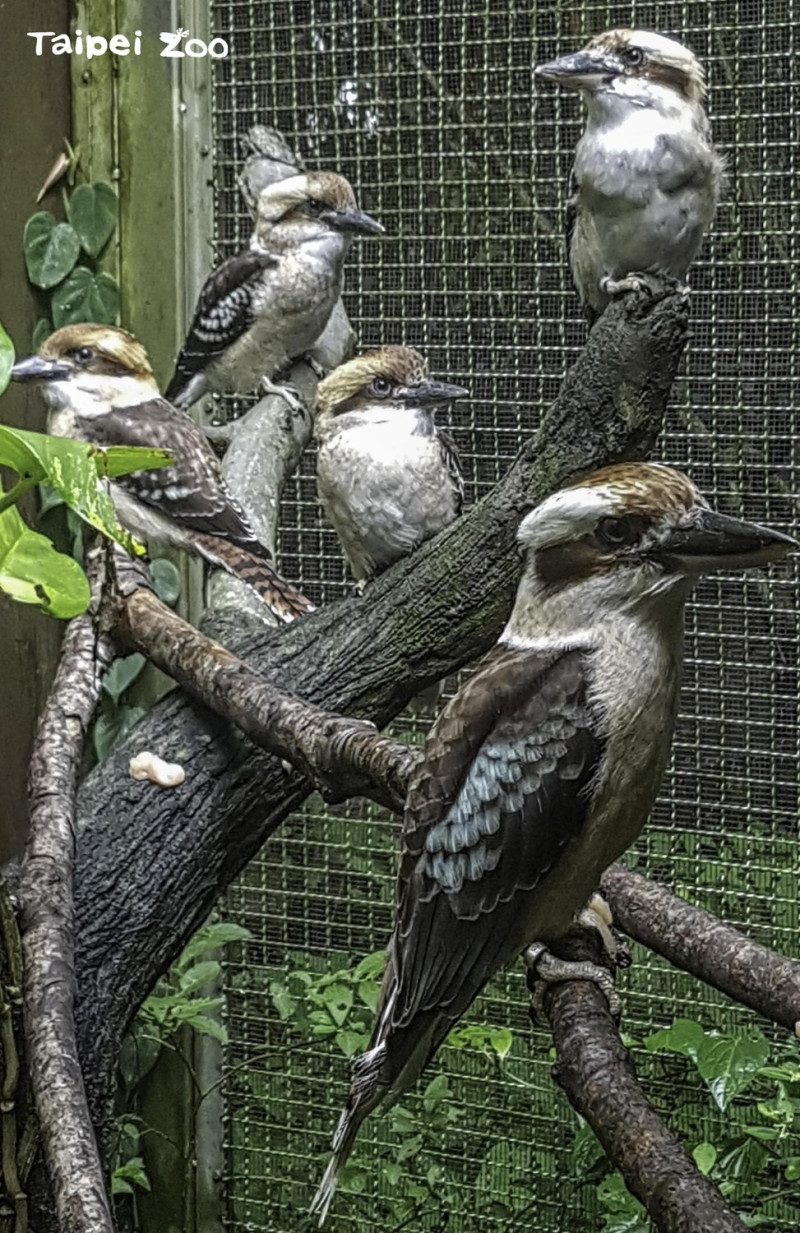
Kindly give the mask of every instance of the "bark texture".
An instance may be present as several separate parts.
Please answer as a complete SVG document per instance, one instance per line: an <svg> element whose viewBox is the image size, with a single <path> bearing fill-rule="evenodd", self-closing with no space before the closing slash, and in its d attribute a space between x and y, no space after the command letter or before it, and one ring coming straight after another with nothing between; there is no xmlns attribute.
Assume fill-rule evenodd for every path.
<svg viewBox="0 0 800 1233"><path fill-rule="evenodd" d="M105 1191L104 1173L92 1128L76 1042L74 1020L73 895L75 787L84 737L99 697L102 673L114 657L110 641L98 634L92 614L73 619L65 633L60 664L50 697L38 725L30 767L29 801L30 827L19 886L24 967L24 1019L28 1068L41 1128L41 1136L61 1233L112 1233L114 1226Z"/></svg>
<svg viewBox="0 0 800 1233"><path fill-rule="evenodd" d="M688 308L677 295L629 296L614 303L596 326L535 439L525 445L503 482L464 518L373 583L363 597L351 597L276 631L233 611L212 616L208 630L281 689L328 710L385 725L420 690L485 652L497 637L509 612L520 568L515 536L521 517L554 488L594 468L624 459L646 457L654 445L686 336ZM220 718L176 691L161 702L81 789L76 910L79 1042L93 1118L101 1129L106 1123L116 1057L123 1029L153 983L205 917L218 895L308 792L308 781L285 773L279 760L264 753ZM127 777L128 759L145 748L185 766L186 783L169 793Z"/></svg>
<svg viewBox="0 0 800 1233"><path fill-rule="evenodd" d="M397 812L403 809L410 770L420 751L379 735L371 723L333 714L275 689L260 673L174 614L149 590L138 589L115 602L109 617L114 637L142 653L189 692L194 698L233 723L263 749L287 760L330 801L340 801L356 796L367 797Z"/></svg>
<svg viewBox="0 0 800 1233"><path fill-rule="evenodd" d="M605 872L602 882L602 892L609 902L617 927L675 965L800 1037L800 962L780 955L753 941L736 929L657 884L617 864Z"/></svg>
<svg viewBox="0 0 800 1233"><path fill-rule="evenodd" d="M585 981L572 981L554 986L545 1001L558 1055L554 1076L579 1114L589 1122L613 1165L620 1170L629 1189L645 1207L660 1233L742 1233L747 1227L728 1206L713 1183L699 1173L688 1153L645 1099L629 1055L621 1041L602 992L596 985Z"/></svg>

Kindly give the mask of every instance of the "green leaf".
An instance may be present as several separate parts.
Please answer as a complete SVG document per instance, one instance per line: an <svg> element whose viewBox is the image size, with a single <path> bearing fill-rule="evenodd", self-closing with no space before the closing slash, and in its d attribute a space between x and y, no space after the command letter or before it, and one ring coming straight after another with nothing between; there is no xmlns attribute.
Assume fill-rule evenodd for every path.
<svg viewBox="0 0 800 1233"><path fill-rule="evenodd" d="M98 761L103 761L113 749L147 712L145 708L139 707L120 706L112 715L102 713L98 716L93 729L92 737L94 749Z"/></svg>
<svg viewBox="0 0 800 1233"><path fill-rule="evenodd" d="M358 986L358 996L361 1002L370 1010L376 1011L379 993L379 985L370 981L361 981Z"/></svg>
<svg viewBox="0 0 800 1233"><path fill-rule="evenodd" d="M583 1177L596 1165L605 1159L605 1152L591 1127L587 1123L583 1123L575 1133L572 1150L573 1162L573 1171Z"/></svg>
<svg viewBox="0 0 800 1233"><path fill-rule="evenodd" d="M450 1096L450 1090L447 1074L440 1074L430 1081L424 1090L423 1095L423 1105L427 1113L434 1111L441 1102Z"/></svg>
<svg viewBox="0 0 800 1233"><path fill-rule="evenodd" d="M119 287L115 279L107 273L93 274L86 266L78 266L53 295L51 304L55 328L60 328L65 325L89 321L100 324L115 325L119 314L120 304Z"/></svg>
<svg viewBox="0 0 800 1233"><path fill-rule="evenodd" d="M104 676L102 688L111 698L116 705L120 698L125 691L139 676L147 663L146 657L139 653L134 653L128 656L115 660Z"/></svg>
<svg viewBox="0 0 800 1233"><path fill-rule="evenodd" d="M490 1042L494 1051L501 1060L505 1058L511 1049L513 1042L513 1033L509 1028L503 1027L498 1029L491 1029L490 1034Z"/></svg>
<svg viewBox="0 0 800 1233"><path fill-rule="evenodd" d="M32 350L37 353L43 342L53 333L53 326L51 321L47 318L41 318L37 322L32 335Z"/></svg>
<svg viewBox="0 0 800 1233"><path fill-rule="evenodd" d="M287 1021L293 1017L297 1005L297 1001L290 993L286 986L278 982L272 981L269 986L270 996L277 1012L282 1021Z"/></svg>
<svg viewBox="0 0 800 1233"><path fill-rule="evenodd" d="M155 558L150 561L150 574L156 594L161 601L171 607L175 605L181 593L181 577L179 571L172 561L165 558Z"/></svg>
<svg viewBox="0 0 800 1233"><path fill-rule="evenodd" d="M118 213L118 198L111 185L103 181L82 184L75 188L68 201L67 212L69 220L78 236L83 247L90 256L97 257L113 233L117 223Z"/></svg>
<svg viewBox="0 0 800 1233"><path fill-rule="evenodd" d="M23 248L29 280L33 285L45 290L55 286L66 278L75 265L80 252L80 241L73 227L66 223L57 223L51 212L43 211L30 216L26 224L23 237Z"/></svg>
<svg viewBox="0 0 800 1233"><path fill-rule="evenodd" d="M367 1045L369 1037L366 1032L359 1032L347 1029L342 1029L335 1034L335 1042L346 1058L350 1058L363 1051Z"/></svg>
<svg viewBox="0 0 800 1233"><path fill-rule="evenodd" d="M13 365L15 356L14 347L12 342L2 325L0 325L0 395L4 392L9 382L11 369Z"/></svg>
<svg viewBox="0 0 800 1233"><path fill-rule="evenodd" d="M707 1037L697 1058L697 1067L718 1107L724 1111L732 1099L740 1093L751 1083L767 1060L770 1049L768 1041L759 1030L732 1036Z"/></svg>
<svg viewBox="0 0 800 1233"><path fill-rule="evenodd" d="M197 1014L188 1019L187 1021L192 1029L200 1034L211 1037L224 1046L228 1043L228 1034L226 1028L217 1020L203 1014Z"/></svg>
<svg viewBox="0 0 800 1233"><path fill-rule="evenodd" d="M69 506L91 525L122 545L130 554L140 554L144 551L117 522L112 499L98 481L98 475L108 475L111 479L137 470L154 469L170 465L172 460L164 451L118 447L100 450L85 443L11 428L0 425L0 462L17 472L21 479L37 482L46 481Z"/></svg>
<svg viewBox="0 0 800 1233"><path fill-rule="evenodd" d="M343 1027L353 1004L353 991L346 986L341 984L334 984L321 991L319 995L330 1017L338 1027Z"/></svg>
<svg viewBox="0 0 800 1233"><path fill-rule="evenodd" d="M695 1147L692 1152L693 1158L698 1169L704 1176L708 1176L716 1163L717 1157L717 1151L714 1145L708 1142L702 1142Z"/></svg>
<svg viewBox="0 0 800 1233"><path fill-rule="evenodd" d="M221 968L219 963L213 960L205 960L195 964L182 973L179 983L180 990L185 994L194 992L211 982L217 980L220 974Z"/></svg>
<svg viewBox="0 0 800 1233"><path fill-rule="evenodd" d="M670 1052L696 1059L707 1038L702 1026L695 1021L687 1019L676 1019L670 1027L655 1033L644 1040L645 1048L652 1052Z"/></svg>
<svg viewBox="0 0 800 1233"><path fill-rule="evenodd" d="M150 1192L151 1185L144 1166L143 1157L134 1157L123 1164L114 1169L112 1176L112 1194L119 1193L132 1193L132 1184Z"/></svg>
<svg viewBox="0 0 800 1233"><path fill-rule="evenodd" d="M187 944L174 966L180 969L184 968L198 957L216 949L220 949L232 943L249 940L252 936L251 930L232 922L222 921L203 926L196 932Z"/></svg>
<svg viewBox="0 0 800 1233"><path fill-rule="evenodd" d="M786 1180L791 1181L795 1181L800 1179L800 1156L796 1156L791 1158L786 1162L785 1175Z"/></svg>
<svg viewBox="0 0 800 1233"><path fill-rule="evenodd" d="M89 604L90 594L89 585L81 566L70 557L57 552L50 540L26 526L14 505L0 513L0 589L18 602L34 604L53 617L69 619L85 611Z"/></svg>
<svg viewBox="0 0 800 1233"><path fill-rule="evenodd" d="M357 980L373 979L378 980L382 977L386 963L386 950L379 950L365 957L360 961L355 970L354 975Z"/></svg>

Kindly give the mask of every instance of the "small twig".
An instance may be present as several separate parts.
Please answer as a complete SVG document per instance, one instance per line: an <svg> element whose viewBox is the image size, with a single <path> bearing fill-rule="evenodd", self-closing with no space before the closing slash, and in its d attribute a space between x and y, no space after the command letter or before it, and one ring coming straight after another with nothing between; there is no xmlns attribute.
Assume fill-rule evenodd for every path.
<svg viewBox="0 0 800 1233"><path fill-rule="evenodd" d="M102 674L114 656L110 640L98 635L91 613L75 618L67 627L56 679L38 727L31 761L29 786L30 830L19 883L22 923L24 1018L28 1065L61 1233L113 1233L114 1226L91 1122L77 1050L74 1022L75 981L73 955L73 871L75 840L75 797L77 774L85 734L99 697ZM89 567L96 597L101 561Z"/></svg>
<svg viewBox="0 0 800 1233"><path fill-rule="evenodd" d="M365 796L396 811L401 811L405 800L407 775L420 752L378 734L372 724L333 714L278 690L249 665L181 619L148 590L138 588L118 598L107 612L110 632L132 649L138 650L211 710L238 725L257 745L290 762L322 791L329 801L338 801L354 796Z"/></svg>
<svg viewBox="0 0 800 1233"><path fill-rule="evenodd" d="M644 877L629 871L620 865L613 865L602 878L602 892L609 902L617 927L679 968L800 1036L800 962L787 958L751 940L735 928Z"/></svg>
<svg viewBox="0 0 800 1233"><path fill-rule="evenodd" d="M612 1165L621 1172L629 1189L645 1206L659 1233L743 1233L746 1227L726 1203L713 1183L699 1172L683 1146L648 1103L639 1084L631 1058L622 1043L602 991L589 981L571 981L553 986L545 996L545 1007L550 1021L558 1059L553 1075L578 1113L591 1125Z"/></svg>

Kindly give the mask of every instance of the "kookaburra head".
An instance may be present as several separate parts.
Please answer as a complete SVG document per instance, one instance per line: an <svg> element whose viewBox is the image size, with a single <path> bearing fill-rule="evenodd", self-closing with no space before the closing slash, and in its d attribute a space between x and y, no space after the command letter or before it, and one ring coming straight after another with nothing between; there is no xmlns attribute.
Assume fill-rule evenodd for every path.
<svg viewBox="0 0 800 1233"><path fill-rule="evenodd" d="M388 345L361 355L339 366L318 385L316 417L322 428L352 411L379 420L389 419L395 412L412 411L432 414L440 406L465 396L467 392L464 388L430 378L427 363L416 350L406 346Z"/></svg>
<svg viewBox="0 0 800 1233"><path fill-rule="evenodd" d="M591 111L602 112L629 107L656 106L663 109L688 103L701 103L705 93L703 68L692 52L679 42L654 32L622 28L605 32L592 39L584 49L537 67L535 72L539 76L584 93Z"/></svg>
<svg viewBox="0 0 800 1233"><path fill-rule="evenodd" d="M624 612L663 614L668 621L676 603L681 608L692 582L703 573L756 567L779 558L796 545L791 538L775 530L714 511L687 476L660 463L626 463L599 470L580 482L554 493L522 520L518 540L526 551L526 568L508 629L512 642L517 634L526 639L535 631L568 633Z"/></svg>
<svg viewBox="0 0 800 1233"><path fill-rule="evenodd" d="M74 415L85 417L107 413L109 409L137 405L160 397L148 356L144 348L133 335L120 328L90 323L63 326L44 341L37 354L16 362L11 373L16 381L35 380L41 383L41 390L49 410L48 431L59 436L74 435Z"/></svg>
<svg viewBox="0 0 800 1233"><path fill-rule="evenodd" d="M283 250L335 237L344 244L355 234L382 235L385 229L380 223L358 207L353 189L344 177L334 172L320 171L290 177L273 183L260 192L257 202L255 230L259 240L268 251L278 254Z"/></svg>

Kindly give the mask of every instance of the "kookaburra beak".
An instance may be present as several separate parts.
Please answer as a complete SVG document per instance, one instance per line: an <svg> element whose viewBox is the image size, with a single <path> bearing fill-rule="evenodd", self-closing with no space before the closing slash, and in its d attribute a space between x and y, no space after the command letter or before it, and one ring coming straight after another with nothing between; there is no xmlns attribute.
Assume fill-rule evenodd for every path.
<svg viewBox="0 0 800 1233"><path fill-rule="evenodd" d="M33 355L24 359L16 361L11 370L11 379L17 381L46 380L59 380L69 378L72 370L66 365L47 360L37 355Z"/></svg>
<svg viewBox="0 0 800 1233"><path fill-rule="evenodd" d="M379 235L385 232L384 226L365 212L357 209L343 211L337 210L325 210L319 215L322 219L335 229L340 231Z"/></svg>
<svg viewBox="0 0 800 1233"><path fill-rule="evenodd" d="M468 395L469 391L462 387L439 381L426 379L419 382L408 389L408 395L416 403L422 405L433 405L447 403Z"/></svg>
<svg viewBox="0 0 800 1233"><path fill-rule="evenodd" d="M574 89L590 89L596 87L604 80L619 74L621 66L614 57L605 55L598 50L591 52L585 50L564 56L543 65L537 66L534 71L535 75Z"/></svg>
<svg viewBox="0 0 800 1233"><path fill-rule="evenodd" d="M800 546L793 538L772 529L722 514L710 509L703 509L693 526L676 527L661 546L660 553L669 560L675 561L682 569L690 573L753 567L778 559Z"/></svg>

